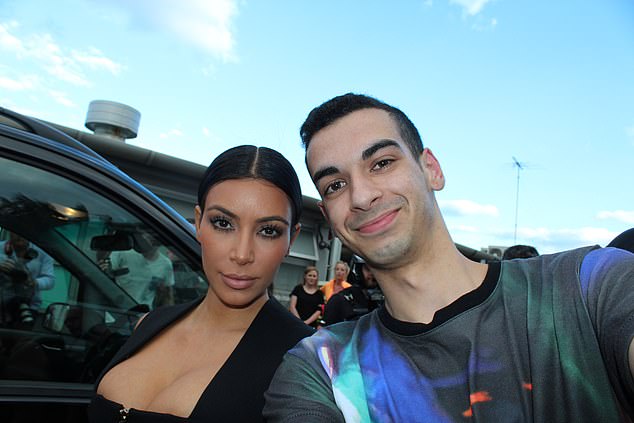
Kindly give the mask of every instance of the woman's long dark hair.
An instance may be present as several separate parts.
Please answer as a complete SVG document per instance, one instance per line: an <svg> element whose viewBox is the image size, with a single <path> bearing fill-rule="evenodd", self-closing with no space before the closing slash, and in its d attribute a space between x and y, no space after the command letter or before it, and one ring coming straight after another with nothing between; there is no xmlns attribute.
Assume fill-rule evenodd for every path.
<svg viewBox="0 0 634 423"><path fill-rule="evenodd" d="M283 191L289 199L292 209L292 219L291 226L293 227L299 222L302 211L302 197L300 185L296 172L290 162L280 153L275 150L265 147L258 147L251 145L242 145L227 150L214 159L207 169L199 185L198 192L198 205L204 210L206 196L211 187L223 181L248 178L265 180Z"/></svg>

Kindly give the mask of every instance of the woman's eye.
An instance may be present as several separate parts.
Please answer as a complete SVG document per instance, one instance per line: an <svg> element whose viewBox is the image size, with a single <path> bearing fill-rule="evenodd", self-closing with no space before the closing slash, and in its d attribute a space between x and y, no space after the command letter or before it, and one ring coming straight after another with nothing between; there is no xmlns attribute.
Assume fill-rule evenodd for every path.
<svg viewBox="0 0 634 423"><path fill-rule="evenodd" d="M225 231L231 230L232 228L231 222L227 219L222 217L216 217L210 220L214 228Z"/></svg>
<svg viewBox="0 0 634 423"><path fill-rule="evenodd" d="M260 231L260 235L261 235L267 238L276 238L282 235L282 231L281 229L274 226L265 226L267 227L263 227Z"/></svg>
<svg viewBox="0 0 634 423"><path fill-rule="evenodd" d="M336 180L325 187L324 195L326 195L334 193L340 190L346 186L346 185L345 181L341 180Z"/></svg>

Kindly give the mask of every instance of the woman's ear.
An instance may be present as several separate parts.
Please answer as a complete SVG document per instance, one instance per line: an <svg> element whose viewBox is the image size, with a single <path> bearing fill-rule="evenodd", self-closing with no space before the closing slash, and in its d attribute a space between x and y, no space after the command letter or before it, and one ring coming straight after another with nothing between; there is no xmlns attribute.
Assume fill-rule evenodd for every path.
<svg viewBox="0 0 634 423"><path fill-rule="evenodd" d="M201 209L199 205L196 205L194 210L195 214L195 220L196 237L200 242L200 226L202 217L202 213Z"/></svg>
<svg viewBox="0 0 634 423"><path fill-rule="evenodd" d="M291 235L288 249L286 255L288 256L290 252L290 249L293 244L297 238L301 229L301 224L297 223L293 228Z"/></svg>

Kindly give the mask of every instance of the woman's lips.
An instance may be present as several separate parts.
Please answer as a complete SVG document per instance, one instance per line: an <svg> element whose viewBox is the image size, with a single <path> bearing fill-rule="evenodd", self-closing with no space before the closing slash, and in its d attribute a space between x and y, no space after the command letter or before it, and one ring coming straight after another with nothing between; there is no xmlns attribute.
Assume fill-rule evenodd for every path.
<svg viewBox="0 0 634 423"><path fill-rule="evenodd" d="M380 231L384 229L393 222L399 210L393 210L378 217L360 226L356 229L363 234L372 234Z"/></svg>
<svg viewBox="0 0 634 423"><path fill-rule="evenodd" d="M255 277L245 275L229 274L221 274L222 279L225 284L231 288L234 289L240 290L248 288L253 285L256 279Z"/></svg>

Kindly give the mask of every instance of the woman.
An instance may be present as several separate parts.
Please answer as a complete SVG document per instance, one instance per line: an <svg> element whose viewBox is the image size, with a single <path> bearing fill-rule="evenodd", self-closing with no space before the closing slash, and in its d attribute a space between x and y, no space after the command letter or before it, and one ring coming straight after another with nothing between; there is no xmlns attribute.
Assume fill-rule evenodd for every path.
<svg viewBox="0 0 634 423"><path fill-rule="evenodd" d="M343 290L352 286L346 279L349 272L348 265L342 261L338 261L335 266L335 273L334 278L325 284L321 287L321 291L323 292L326 302L330 299L331 296Z"/></svg>
<svg viewBox="0 0 634 423"><path fill-rule="evenodd" d="M195 216L196 234L201 246L203 268L209 283L208 295L193 302L160 309L149 314L139 323L134 333L109 364L97 384L97 393L89 409L91 421L167 422L196 421L262 421L263 395L284 353L312 331L267 294L267 290L280 264L299 232L299 220L302 207L300 185L291 164L278 152L264 147L240 146L226 151L216 158L208 168L199 186Z"/></svg>
<svg viewBox="0 0 634 423"><path fill-rule="evenodd" d="M296 286L290 294L290 300L289 311L309 325L316 328L318 324L324 302L324 295L320 290L318 284L318 272L316 267L312 266L308 266L304 271L303 283Z"/></svg>

